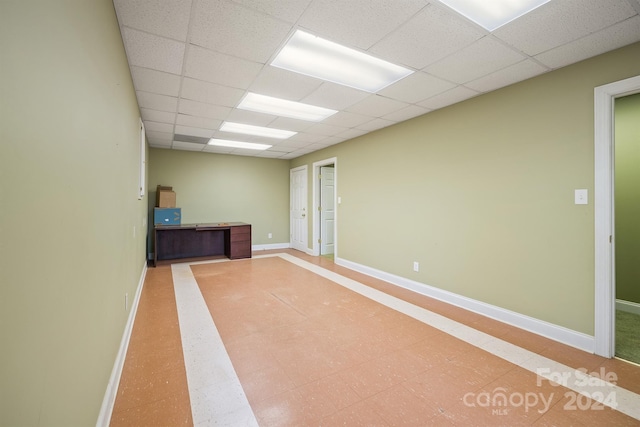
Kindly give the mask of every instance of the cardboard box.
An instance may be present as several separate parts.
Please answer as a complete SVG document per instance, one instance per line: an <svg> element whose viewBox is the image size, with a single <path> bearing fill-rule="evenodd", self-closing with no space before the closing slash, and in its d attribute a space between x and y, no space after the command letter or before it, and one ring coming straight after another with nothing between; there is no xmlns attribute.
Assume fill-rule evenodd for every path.
<svg viewBox="0 0 640 427"><path fill-rule="evenodd" d="M172 191L172 187L163 186L157 185L156 202L156 207L163 208L176 208L176 195L174 191Z"/></svg>
<svg viewBox="0 0 640 427"><path fill-rule="evenodd" d="M181 208L159 208L155 207L154 210L154 225L181 225Z"/></svg>

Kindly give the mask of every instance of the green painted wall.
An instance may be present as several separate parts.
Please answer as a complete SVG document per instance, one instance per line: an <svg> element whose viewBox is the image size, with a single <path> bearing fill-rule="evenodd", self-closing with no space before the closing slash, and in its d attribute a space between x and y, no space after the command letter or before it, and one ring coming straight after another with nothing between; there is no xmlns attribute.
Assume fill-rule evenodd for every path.
<svg viewBox="0 0 640 427"><path fill-rule="evenodd" d="M139 164L138 109L112 1L41 1L3 0L0 4L0 262L0 418L1 426L86 426L95 425L129 313L125 308L125 293L132 300L144 268L147 200L137 200Z"/></svg>
<svg viewBox="0 0 640 427"><path fill-rule="evenodd" d="M631 302L640 303L640 94L629 96L615 100L615 238L616 282L616 298Z"/></svg>
<svg viewBox="0 0 640 427"><path fill-rule="evenodd" d="M150 212L155 202L155 190L158 184L172 186L176 194L177 207L181 208L183 223L220 222L238 221L252 224L252 245L280 244L289 242L289 161L284 160L161 149L150 149L149 172ZM272 233L272 239L268 239L268 233Z"/></svg>
<svg viewBox="0 0 640 427"><path fill-rule="evenodd" d="M291 166L296 167L337 156L337 194L343 199L338 208L338 257L414 280L590 335L594 329L594 205L574 205L574 189L587 188L593 201L594 165L594 87L640 74L640 42L625 48L581 62L411 120L293 160ZM420 273L412 272L413 261L420 262Z"/></svg>

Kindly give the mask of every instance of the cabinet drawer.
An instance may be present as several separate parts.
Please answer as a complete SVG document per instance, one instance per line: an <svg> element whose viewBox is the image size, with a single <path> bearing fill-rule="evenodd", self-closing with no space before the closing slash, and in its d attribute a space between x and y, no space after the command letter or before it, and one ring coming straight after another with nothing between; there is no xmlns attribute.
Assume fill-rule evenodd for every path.
<svg viewBox="0 0 640 427"><path fill-rule="evenodd" d="M250 224L245 226L239 226L231 227L230 232L232 236L236 234L250 234L251 232L251 228Z"/></svg>
<svg viewBox="0 0 640 427"><path fill-rule="evenodd" d="M230 254L229 258L233 259L240 258L251 258L251 246L249 242L246 243L237 243L231 247Z"/></svg>

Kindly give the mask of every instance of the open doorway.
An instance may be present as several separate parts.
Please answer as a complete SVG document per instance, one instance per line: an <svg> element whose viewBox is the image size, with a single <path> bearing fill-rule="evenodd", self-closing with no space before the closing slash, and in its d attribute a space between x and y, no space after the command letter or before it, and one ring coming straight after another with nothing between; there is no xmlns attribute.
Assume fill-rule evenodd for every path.
<svg viewBox="0 0 640 427"><path fill-rule="evenodd" d="M615 356L640 365L640 261L640 180L640 93L617 98L614 102L614 228L615 241L614 250L615 297L616 301L615 318Z"/></svg>
<svg viewBox="0 0 640 427"><path fill-rule="evenodd" d="M313 232L313 251L314 255L325 256L329 258L335 258L337 251L337 158L332 158L313 163L313 207L314 211Z"/></svg>
<svg viewBox="0 0 640 427"><path fill-rule="evenodd" d="M617 238L615 231L614 199L614 130L615 126L614 113L615 100L630 95L640 93L640 76L637 76L595 88L594 95L595 133L595 185L594 189L595 201L594 209L595 219L595 307L594 354L609 358L615 357L616 341L615 327L616 319L616 291L615 250Z"/></svg>

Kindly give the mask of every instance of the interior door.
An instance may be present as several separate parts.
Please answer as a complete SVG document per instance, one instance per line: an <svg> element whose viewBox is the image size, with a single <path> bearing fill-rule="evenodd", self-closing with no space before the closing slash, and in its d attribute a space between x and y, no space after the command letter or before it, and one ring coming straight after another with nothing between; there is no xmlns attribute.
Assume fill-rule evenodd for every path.
<svg viewBox="0 0 640 427"><path fill-rule="evenodd" d="M325 166L320 168L320 179L321 183L320 190L320 223L321 255L334 254L334 240L335 218L335 191L334 170L334 166Z"/></svg>
<svg viewBox="0 0 640 427"><path fill-rule="evenodd" d="M305 166L290 170L290 245L294 249L307 252L307 214L306 210L307 204L307 168Z"/></svg>

